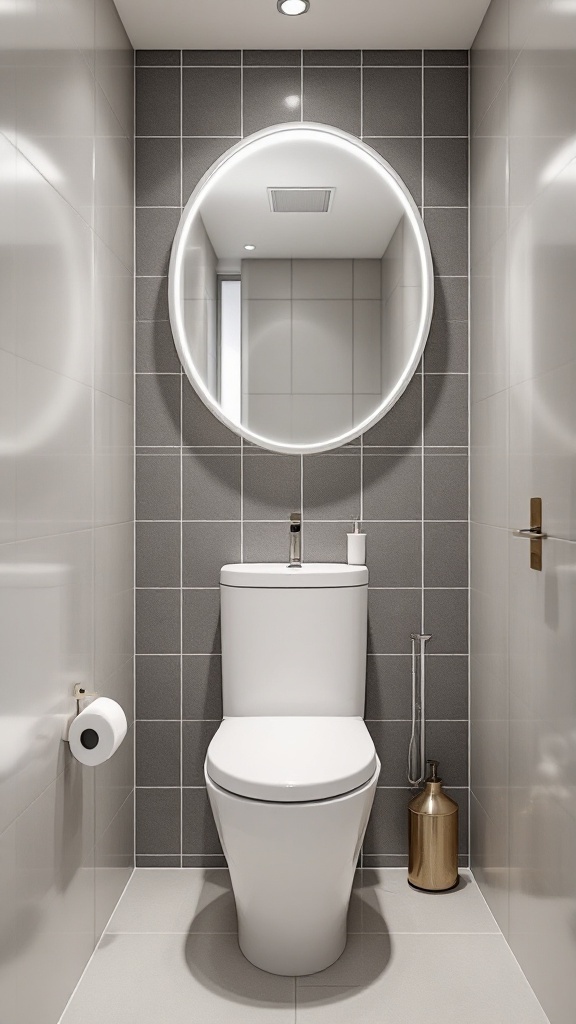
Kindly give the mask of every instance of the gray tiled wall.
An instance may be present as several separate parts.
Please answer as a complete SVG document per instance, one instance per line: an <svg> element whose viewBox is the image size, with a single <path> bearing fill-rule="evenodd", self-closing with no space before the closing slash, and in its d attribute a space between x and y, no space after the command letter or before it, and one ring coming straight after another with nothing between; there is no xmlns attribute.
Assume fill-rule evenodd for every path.
<svg viewBox="0 0 576 1024"><path fill-rule="evenodd" d="M410 709L410 632L421 628L430 633L428 750L442 762L442 773L461 806L461 853L467 856L468 756L467 662L468 404L467 367L468 264L467 251L467 53L452 51L140 51L136 75L137 191L137 852L139 865L197 865L223 862L201 773L206 747L221 718L218 571L223 562L286 559L288 514L302 505L305 559L344 561L347 526L359 514L365 521L371 582L367 700L367 718L384 768L363 852L365 864L403 865L406 859L406 805L410 795L405 775ZM302 119L331 123L363 138L396 167L422 209L431 241L436 277L435 315L421 370L390 414L355 444L331 454L301 457L275 455L243 444L205 409L180 370L167 319L167 272L170 244L184 203L208 166L243 135L277 122ZM301 97L297 108L284 105L287 95Z"/></svg>

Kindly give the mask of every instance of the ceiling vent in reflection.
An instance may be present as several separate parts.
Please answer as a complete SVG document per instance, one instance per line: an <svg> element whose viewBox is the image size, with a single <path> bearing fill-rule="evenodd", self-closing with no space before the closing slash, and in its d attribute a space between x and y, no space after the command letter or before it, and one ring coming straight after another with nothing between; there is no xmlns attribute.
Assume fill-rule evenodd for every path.
<svg viewBox="0 0 576 1024"><path fill-rule="evenodd" d="M331 188L302 187L298 188L267 188L271 211L275 213L325 213L329 212L332 202L335 189Z"/></svg>

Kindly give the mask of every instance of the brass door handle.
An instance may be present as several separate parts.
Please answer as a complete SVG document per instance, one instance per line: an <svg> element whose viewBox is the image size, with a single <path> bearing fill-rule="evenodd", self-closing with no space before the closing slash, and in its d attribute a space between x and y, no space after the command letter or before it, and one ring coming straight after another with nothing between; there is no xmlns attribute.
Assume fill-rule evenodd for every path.
<svg viewBox="0 0 576 1024"><path fill-rule="evenodd" d="M547 534L542 530L542 499L538 497L534 497L530 499L530 527L511 531L515 537L525 538L530 540L530 568L538 571L542 571L542 541L547 538Z"/></svg>
<svg viewBox="0 0 576 1024"><path fill-rule="evenodd" d="M513 536L539 540L547 539L548 535L547 533L543 532L537 527L529 528L513 530Z"/></svg>

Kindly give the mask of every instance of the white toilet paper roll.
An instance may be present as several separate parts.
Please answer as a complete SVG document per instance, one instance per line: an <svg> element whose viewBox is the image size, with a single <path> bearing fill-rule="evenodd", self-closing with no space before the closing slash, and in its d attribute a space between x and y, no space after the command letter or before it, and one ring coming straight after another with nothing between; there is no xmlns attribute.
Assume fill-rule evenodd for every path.
<svg viewBox="0 0 576 1024"><path fill-rule="evenodd" d="M69 739L70 749L75 758L83 764L91 766L99 765L110 758L125 737L127 730L127 721L123 710L117 702L109 698L101 697L96 699L73 720L69 730Z"/></svg>

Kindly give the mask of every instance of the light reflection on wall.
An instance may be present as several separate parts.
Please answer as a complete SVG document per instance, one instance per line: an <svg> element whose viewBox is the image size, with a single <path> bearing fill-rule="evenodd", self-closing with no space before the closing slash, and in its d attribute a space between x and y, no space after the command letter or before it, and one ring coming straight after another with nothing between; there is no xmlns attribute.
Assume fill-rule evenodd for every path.
<svg viewBox="0 0 576 1024"><path fill-rule="evenodd" d="M0 225L0 261L4 251L9 261L8 272L3 271L4 285L0 284L0 299L10 307L20 298L26 304L25 290L30 289L30 305L39 284L38 274L44 269L50 271L51 300L42 323L43 332L56 331L60 340L61 366L50 391L45 393L30 419L18 422L15 432L0 434L0 456L24 454L47 448L52 438L61 434L74 411L76 392L68 386L65 378L77 379L80 365L86 358L77 342L87 330L86 311L81 300L81 290L75 282L84 257L77 251L77 236L70 228L70 211L58 199L40 171L30 160L34 158L46 172L60 177L58 170L35 142L22 139L22 150L30 156L28 160L0 135L0 185L13 189L15 202L4 210ZM13 337L0 338L0 346L18 354L21 331L16 319ZM54 314L54 322L50 323L50 313Z"/></svg>

